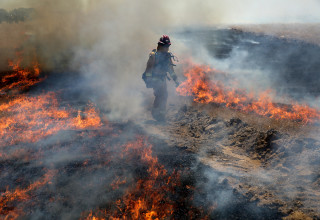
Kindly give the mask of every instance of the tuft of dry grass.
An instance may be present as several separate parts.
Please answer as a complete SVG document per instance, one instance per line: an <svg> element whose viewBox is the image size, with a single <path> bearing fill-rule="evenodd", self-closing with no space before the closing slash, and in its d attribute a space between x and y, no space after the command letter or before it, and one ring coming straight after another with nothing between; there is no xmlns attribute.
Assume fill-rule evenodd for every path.
<svg viewBox="0 0 320 220"><path fill-rule="evenodd" d="M283 218L283 220L312 220L312 218L311 218L303 213L304 212L298 211L296 211L292 213L288 216Z"/></svg>

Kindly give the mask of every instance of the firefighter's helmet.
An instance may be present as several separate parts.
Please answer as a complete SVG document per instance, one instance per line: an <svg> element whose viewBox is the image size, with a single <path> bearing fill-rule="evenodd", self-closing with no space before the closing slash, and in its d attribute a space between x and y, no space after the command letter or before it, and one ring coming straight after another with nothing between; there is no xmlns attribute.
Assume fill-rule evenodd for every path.
<svg viewBox="0 0 320 220"><path fill-rule="evenodd" d="M166 46L170 46L171 44L170 39L168 35L164 35L159 39L158 44L159 45Z"/></svg>

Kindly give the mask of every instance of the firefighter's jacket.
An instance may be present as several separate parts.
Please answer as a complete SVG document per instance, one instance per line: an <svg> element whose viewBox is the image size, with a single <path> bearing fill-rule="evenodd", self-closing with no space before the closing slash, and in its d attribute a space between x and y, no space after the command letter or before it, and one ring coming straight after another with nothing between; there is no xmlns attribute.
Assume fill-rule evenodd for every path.
<svg viewBox="0 0 320 220"><path fill-rule="evenodd" d="M175 66L173 63L172 59L174 58L173 54L169 52L160 52L155 49L150 53L145 74L146 72L146 77L151 77L154 79L165 80L167 77L167 73L169 73L171 77L174 81L178 78L177 77L174 71L173 66Z"/></svg>

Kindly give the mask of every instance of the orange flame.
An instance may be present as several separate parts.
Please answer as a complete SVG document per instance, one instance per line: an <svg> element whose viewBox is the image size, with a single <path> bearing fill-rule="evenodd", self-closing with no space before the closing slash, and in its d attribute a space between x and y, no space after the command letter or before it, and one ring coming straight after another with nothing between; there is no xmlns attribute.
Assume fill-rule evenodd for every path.
<svg viewBox="0 0 320 220"><path fill-rule="evenodd" d="M30 197L29 193L47 184L50 184L50 181L55 174L55 171L51 171L53 170L47 172L44 176L44 177L28 186L27 188L23 189L18 188L12 191L11 191L7 189L6 192L2 193L0 197L0 216L5 214L6 218L4 219L16 219L20 216L24 214L21 208L15 203L20 202L29 201ZM14 203L16 204L12 206L13 202Z"/></svg>
<svg viewBox="0 0 320 220"><path fill-rule="evenodd" d="M185 69L184 74L187 79L176 89L179 94L183 96L193 96L195 102L204 103L211 103L224 104L228 107L234 109L246 112L253 112L259 115L277 119L288 119L296 121L301 121L305 123L320 119L320 112L317 110L306 105L301 105L293 102L289 105L278 105L274 103L271 97L271 90L261 93L258 98L254 98L254 94L248 94L244 91L239 89L235 89L224 85L221 81L215 81L214 78L217 73L217 71L206 65L195 65L189 64L187 69Z"/></svg>
<svg viewBox="0 0 320 220"><path fill-rule="evenodd" d="M90 127L96 127L100 125L101 125L101 120L98 113L97 112L92 103L87 108L83 113L84 116L83 117L81 116L82 112L79 110L78 109L78 114L76 118L72 120L72 126L78 129L82 129Z"/></svg>
<svg viewBox="0 0 320 220"><path fill-rule="evenodd" d="M166 192L174 191L175 186L179 185L179 175L174 171L172 175L168 175L167 170L159 163L158 158L152 155L152 146L145 143L144 139L140 138L135 142L132 142L125 145L123 151L126 157L135 157L140 154L141 162L146 164L148 166L146 179L139 179L135 187L127 191L123 198L116 202L117 210L99 210L95 216L91 211L85 219L87 220L118 219L144 219L148 220L155 219L171 219L174 209L173 203L168 196L167 198ZM118 179L112 184L122 184L123 182Z"/></svg>
<svg viewBox="0 0 320 220"><path fill-rule="evenodd" d="M99 115L92 104L88 106L86 110L83 113L84 117L80 116L82 112L78 110L78 115L76 117L77 111L71 108L69 109L59 107L58 100L53 92L49 92L49 93L34 97L21 96L9 102L0 105L0 110L2 114L0 118L0 135L3 137L0 141L0 146L4 146L21 142L35 142L43 138L56 133L61 130L72 129L96 128L102 125Z"/></svg>
<svg viewBox="0 0 320 220"><path fill-rule="evenodd" d="M10 74L6 75L2 78L2 85L4 85L0 88L0 92L9 91L7 90L14 89L23 90L40 82L41 80L40 78L39 80L40 72L39 63L35 60L32 69L26 69L19 67L21 66L22 58L21 53L17 53L18 58L15 62L11 60L9 60L9 66L12 70Z"/></svg>

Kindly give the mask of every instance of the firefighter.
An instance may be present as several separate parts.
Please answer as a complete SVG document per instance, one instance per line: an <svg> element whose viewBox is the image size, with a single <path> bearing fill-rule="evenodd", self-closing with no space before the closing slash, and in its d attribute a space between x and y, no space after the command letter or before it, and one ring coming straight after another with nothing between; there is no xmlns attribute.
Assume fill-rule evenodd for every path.
<svg viewBox="0 0 320 220"><path fill-rule="evenodd" d="M179 84L175 73L173 67L174 66L173 61L175 58L172 53L169 52L169 48L171 44L169 36L163 35L158 42L158 47L151 52L149 56L149 60L148 60L146 69L142 77L146 84L147 88L153 88L155 99L153 105L152 113L152 117L158 121L165 121L166 107L168 94L167 90L167 86L166 79L170 80L167 74L168 72L172 80L174 80L177 87Z"/></svg>

